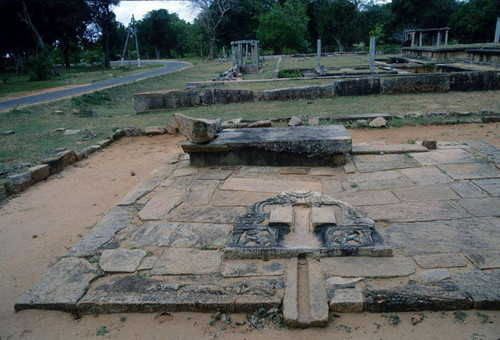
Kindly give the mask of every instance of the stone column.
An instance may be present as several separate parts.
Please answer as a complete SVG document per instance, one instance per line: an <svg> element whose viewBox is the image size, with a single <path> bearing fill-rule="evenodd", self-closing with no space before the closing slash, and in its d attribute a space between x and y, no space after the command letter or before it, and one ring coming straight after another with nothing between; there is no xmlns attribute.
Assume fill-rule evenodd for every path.
<svg viewBox="0 0 500 340"><path fill-rule="evenodd" d="M317 39L317 65L316 69L319 70L320 70L321 66L321 39Z"/></svg>
<svg viewBox="0 0 500 340"><path fill-rule="evenodd" d="M243 59L243 47L241 43L238 43L238 65L240 65L240 66L244 64Z"/></svg>
<svg viewBox="0 0 500 340"><path fill-rule="evenodd" d="M373 37L370 37L370 72L372 73L374 72L374 68L375 50L375 37L371 36Z"/></svg>
<svg viewBox="0 0 500 340"><path fill-rule="evenodd" d="M497 17L497 21L495 35L494 43L500 43L500 17Z"/></svg>
<svg viewBox="0 0 500 340"><path fill-rule="evenodd" d="M256 41L252 43L252 64L258 67L259 65L259 58L258 41L257 43Z"/></svg>
<svg viewBox="0 0 500 340"><path fill-rule="evenodd" d="M449 31L447 29L445 32L445 41L444 43L446 47L448 44L448 35Z"/></svg>
<svg viewBox="0 0 500 340"><path fill-rule="evenodd" d="M415 45L415 32L411 32L413 33L410 33L411 37L411 47L414 47Z"/></svg>
<svg viewBox="0 0 500 340"><path fill-rule="evenodd" d="M236 46L233 44L231 44L232 56L233 67L237 65L237 53Z"/></svg>
<svg viewBox="0 0 500 340"><path fill-rule="evenodd" d="M441 44L441 31L438 31L437 34L437 46L440 46Z"/></svg>
<svg viewBox="0 0 500 340"><path fill-rule="evenodd" d="M422 41L423 35L422 37L422 32L419 32L419 47L422 47Z"/></svg>
<svg viewBox="0 0 500 340"><path fill-rule="evenodd" d="M248 58L248 44L245 44L245 58Z"/></svg>

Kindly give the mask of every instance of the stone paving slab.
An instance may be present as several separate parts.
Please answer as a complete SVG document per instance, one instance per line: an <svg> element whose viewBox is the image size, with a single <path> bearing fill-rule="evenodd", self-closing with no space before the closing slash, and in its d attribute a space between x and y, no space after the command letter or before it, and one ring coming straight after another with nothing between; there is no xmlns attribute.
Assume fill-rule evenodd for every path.
<svg viewBox="0 0 500 340"><path fill-rule="evenodd" d="M486 272L478 270L464 273L455 273L452 275L452 279L458 286L462 290L468 294L474 300L474 308L481 309L499 309L500 307L500 282L500 270L494 270L491 272Z"/></svg>
<svg viewBox="0 0 500 340"><path fill-rule="evenodd" d="M385 204L389 204L400 203L400 200L391 192L387 190L371 190L369 191L360 191L352 193L341 193L334 196L338 199L355 206L360 206L371 205L375 202L381 205Z"/></svg>
<svg viewBox="0 0 500 340"><path fill-rule="evenodd" d="M92 281L101 274L99 270L95 268L87 261L83 259L71 258L63 258L56 264L37 282L17 300L15 307L16 311L29 308L62 310L71 312L76 310L76 305L80 298L84 295Z"/></svg>
<svg viewBox="0 0 500 340"><path fill-rule="evenodd" d="M105 272L126 272L130 273L136 271L141 261L146 255L146 251L139 249L123 249L119 248L121 249L104 250L100 258L99 263L99 267Z"/></svg>
<svg viewBox="0 0 500 340"><path fill-rule="evenodd" d="M480 217L493 216L500 216L500 197L491 197L489 198L477 198L465 199L459 200L459 204L472 214L472 215Z"/></svg>
<svg viewBox="0 0 500 340"><path fill-rule="evenodd" d="M284 274L284 267L283 263L274 261L225 261L222 268L221 272L223 277L229 278L238 277L261 276L280 276Z"/></svg>
<svg viewBox="0 0 500 340"><path fill-rule="evenodd" d="M438 149L438 150L431 151L426 153L411 153L410 155L419 163L423 165L453 164L466 163L470 163L487 162L491 160L486 156L479 157L471 154L465 150L461 149L450 149L442 150Z"/></svg>
<svg viewBox="0 0 500 340"><path fill-rule="evenodd" d="M428 167L416 168L401 169L400 172L412 180L415 184L419 185L423 185L444 184L453 182L454 180L439 169L433 166Z"/></svg>
<svg viewBox="0 0 500 340"><path fill-rule="evenodd" d="M427 186L422 186L407 188L400 188L393 190L394 194L402 201L413 201L417 202L422 201L429 201L446 200L459 199L460 197L451 189L445 185L425 185ZM372 200L372 202L377 202L377 200Z"/></svg>
<svg viewBox="0 0 500 340"><path fill-rule="evenodd" d="M395 188L413 186L414 184L412 180L397 171L390 170L388 171L384 171L361 174L352 175L347 177L348 181L353 183L357 189L362 190L374 190ZM348 187L349 185L343 186Z"/></svg>
<svg viewBox="0 0 500 340"><path fill-rule="evenodd" d="M351 154L355 155L366 154L390 154L397 153L420 152L427 152L428 150L427 148L419 144L353 144Z"/></svg>
<svg viewBox="0 0 500 340"><path fill-rule="evenodd" d="M493 196L500 196L500 179L483 179L481 180L475 180L472 182Z"/></svg>
<svg viewBox="0 0 500 340"><path fill-rule="evenodd" d="M437 268L444 268L463 267L467 267L467 261L462 255L458 254L432 254L430 255L421 255L413 256L414 261L422 268L428 269Z"/></svg>
<svg viewBox="0 0 500 340"><path fill-rule="evenodd" d="M442 170L448 175L456 180L467 179L499 178L500 178L500 172L498 168L493 165L489 163L469 163L465 164L449 164L437 165Z"/></svg>
<svg viewBox="0 0 500 340"><path fill-rule="evenodd" d="M498 227L500 224L500 218L487 217L485 218L474 218L454 220L431 221L427 222L395 224L390 226L386 229L382 233L387 243L392 246L395 252L399 254L412 255L417 255L441 253L455 253L474 252L479 249L484 250L494 250L499 248L500 244L500 230Z"/></svg>
<svg viewBox="0 0 500 340"><path fill-rule="evenodd" d="M420 202L402 203L395 204L379 205L363 206L358 209L376 221L391 223L398 222L408 222L427 221L440 220L455 219L471 217L471 215L463 208L451 201L424 201Z"/></svg>
<svg viewBox="0 0 500 340"><path fill-rule="evenodd" d="M188 248L200 248L219 249L224 247L229 240L230 235L233 226L225 224L189 223L148 222L142 225L131 239L129 243L137 247L162 246Z"/></svg>
<svg viewBox="0 0 500 340"><path fill-rule="evenodd" d="M353 159L357 167L360 172L371 172L397 169L418 167L420 164L407 154L406 155L394 154L389 154L387 155L357 155L353 157Z"/></svg>
<svg viewBox="0 0 500 340"><path fill-rule="evenodd" d="M480 269L484 270L485 269L493 269L500 268L500 250L493 251L482 251L470 253L466 254L467 258L476 266Z"/></svg>
<svg viewBox="0 0 500 340"><path fill-rule="evenodd" d="M242 206L250 206L254 203L265 199L269 197L270 193L254 192L243 192L226 190L223 190L216 192L213 201L213 207L219 207Z"/></svg>
<svg viewBox="0 0 500 340"><path fill-rule="evenodd" d="M321 259L321 268L326 275L331 276L354 277L366 277L383 278L409 276L415 272L415 265L412 260L404 257L386 257L382 258L360 257L340 257L338 258L325 258Z"/></svg>
<svg viewBox="0 0 500 340"><path fill-rule="evenodd" d="M203 250L183 248L167 248L156 262L151 272L152 275L183 275L211 274L218 273L220 270L222 252L215 250Z"/></svg>
<svg viewBox="0 0 500 340"><path fill-rule="evenodd" d="M251 191L254 192L280 193L285 191L292 190L321 191L321 184L317 182L308 182L306 181L302 182L278 180L261 180L257 179L235 178L230 178L221 186L221 190Z"/></svg>
<svg viewBox="0 0 500 340"><path fill-rule="evenodd" d="M461 181L457 182L451 183L448 185L458 194L463 198L476 198L487 197L488 195L485 191L481 190L477 185L469 181Z"/></svg>
<svg viewBox="0 0 500 340"><path fill-rule="evenodd" d="M185 194L184 190L173 187L166 187L158 191L139 213L138 215L141 220L158 220L162 219L171 211L182 203Z"/></svg>
<svg viewBox="0 0 500 340"><path fill-rule="evenodd" d="M229 170L218 169L214 170L210 170L205 172L199 177L198 176L198 180L226 180L233 172L233 170Z"/></svg>
<svg viewBox="0 0 500 340"><path fill-rule="evenodd" d="M183 203L165 217L165 221L172 222L181 222L204 223L231 224L235 222L238 217L242 215L245 211L245 207L219 207L216 209L210 206L195 207L188 204Z"/></svg>

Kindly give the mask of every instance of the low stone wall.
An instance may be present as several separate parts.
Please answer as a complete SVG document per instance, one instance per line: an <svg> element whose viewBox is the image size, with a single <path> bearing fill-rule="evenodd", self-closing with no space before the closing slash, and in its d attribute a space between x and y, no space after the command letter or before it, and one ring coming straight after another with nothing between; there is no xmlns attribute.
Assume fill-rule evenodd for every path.
<svg viewBox="0 0 500 340"><path fill-rule="evenodd" d="M335 80L333 84L327 85L306 86L265 90L261 92L254 92L249 90L207 89L202 94L195 90L144 93L133 95L134 107L138 114L153 111L205 105L225 104L243 102L249 102L261 100L284 100L307 99L326 97L389 94L421 93L432 92L500 90L500 71L471 71L469 72L456 72L432 74L409 75L394 77L381 77L373 76Z"/></svg>

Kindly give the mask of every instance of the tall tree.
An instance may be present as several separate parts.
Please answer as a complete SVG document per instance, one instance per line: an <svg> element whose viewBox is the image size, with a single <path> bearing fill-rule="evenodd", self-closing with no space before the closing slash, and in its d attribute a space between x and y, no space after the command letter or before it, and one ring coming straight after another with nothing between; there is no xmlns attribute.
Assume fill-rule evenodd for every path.
<svg viewBox="0 0 500 340"><path fill-rule="evenodd" d="M171 57L171 51L175 46L175 38L173 34L171 17L166 9L161 9L157 10L153 10L147 13L145 17L137 24L138 37L144 50L153 51L157 59L161 58L162 54L167 57Z"/></svg>
<svg viewBox="0 0 500 340"><path fill-rule="evenodd" d="M216 42L217 36L218 31L222 22L224 18L231 9L232 5L232 0L193 0L193 4L200 10L200 14L198 16L199 21L203 26L208 40L209 46L209 54L208 58L213 60L214 52L214 47Z"/></svg>
<svg viewBox="0 0 500 340"><path fill-rule="evenodd" d="M259 26L256 33L258 38L261 42L263 48L272 48L275 54L281 54L285 49L292 50L303 50L308 47L307 36L307 23L309 19L306 14L306 6L299 0L295 1L291 0L286 2L282 5L277 2L270 11L259 16Z"/></svg>
<svg viewBox="0 0 500 340"><path fill-rule="evenodd" d="M461 43L490 42L493 40L496 26L497 17L500 17L500 2L497 0L471 0L462 4L461 5L458 11L451 15L450 22L451 32L454 37L458 38Z"/></svg>
<svg viewBox="0 0 500 340"><path fill-rule="evenodd" d="M399 29L414 28L433 28L444 27L448 24L451 14L458 9L457 0L392 0L392 11L395 17L396 22L399 22Z"/></svg>
<svg viewBox="0 0 500 340"><path fill-rule="evenodd" d="M110 57L110 38L112 26L112 22L116 15L112 11L112 6L118 4L120 0L88 0L87 3L89 7L92 18L94 22L99 28L101 32L102 36L102 40L104 52L104 64L106 68L111 68Z"/></svg>

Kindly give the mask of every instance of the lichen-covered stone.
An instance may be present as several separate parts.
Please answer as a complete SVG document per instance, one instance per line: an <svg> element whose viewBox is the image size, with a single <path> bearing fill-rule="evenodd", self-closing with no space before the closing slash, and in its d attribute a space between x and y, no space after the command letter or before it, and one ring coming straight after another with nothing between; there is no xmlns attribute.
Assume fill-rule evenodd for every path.
<svg viewBox="0 0 500 340"><path fill-rule="evenodd" d="M31 174L32 173L28 171L20 174L12 175L8 176L6 184L9 191L13 193L18 193L24 190L32 184L33 184L33 179Z"/></svg>
<svg viewBox="0 0 500 340"><path fill-rule="evenodd" d="M425 75L421 76L416 76L396 78L388 78L383 80L382 85L382 93L387 94L421 93L430 92L446 92L450 91L450 78L446 75Z"/></svg>
<svg viewBox="0 0 500 340"><path fill-rule="evenodd" d="M212 119L192 118L182 114L178 113L174 113L174 118L177 123L179 127L180 132L189 139L191 143L198 144L204 143L209 141L214 138L216 134L221 130L221 124L220 119Z"/></svg>
<svg viewBox="0 0 500 340"><path fill-rule="evenodd" d="M371 95L380 94L381 92L380 78L369 77L367 78L360 78L340 80L336 80L334 83L334 91L335 95L340 96L350 96Z"/></svg>

